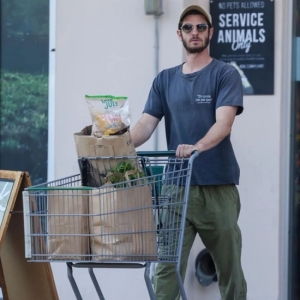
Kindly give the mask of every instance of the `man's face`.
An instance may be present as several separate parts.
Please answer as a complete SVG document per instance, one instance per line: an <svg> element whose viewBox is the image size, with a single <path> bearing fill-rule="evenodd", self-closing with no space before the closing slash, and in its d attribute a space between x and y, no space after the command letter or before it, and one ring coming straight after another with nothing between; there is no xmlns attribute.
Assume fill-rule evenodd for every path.
<svg viewBox="0 0 300 300"><path fill-rule="evenodd" d="M190 15L188 16L187 16L183 19L182 26L187 25L185 24L193 25L191 32L186 32L182 29L177 31L177 33L182 42L184 47L188 53L200 53L204 51L208 46L211 38L213 29L208 27L202 32L198 32L196 25L199 24L206 24L207 26L207 22L203 15Z"/></svg>

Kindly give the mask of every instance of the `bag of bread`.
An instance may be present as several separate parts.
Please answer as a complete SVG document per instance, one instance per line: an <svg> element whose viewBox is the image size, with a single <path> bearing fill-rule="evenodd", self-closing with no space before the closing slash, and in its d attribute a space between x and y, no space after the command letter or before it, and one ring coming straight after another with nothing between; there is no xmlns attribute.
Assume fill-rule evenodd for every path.
<svg viewBox="0 0 300 300"><path fill-rule="evenodd" d="M123 96L101 95L86 95L85 99L88 105L92 120L92 136L100 137L104 135L112 135L130 126L130 116L129 103L127 97Z"/></svg>

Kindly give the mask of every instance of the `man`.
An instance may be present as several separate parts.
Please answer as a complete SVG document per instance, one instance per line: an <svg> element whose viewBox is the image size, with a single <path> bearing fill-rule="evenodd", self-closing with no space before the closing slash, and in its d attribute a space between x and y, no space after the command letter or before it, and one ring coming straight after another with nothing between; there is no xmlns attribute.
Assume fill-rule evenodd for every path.
<svg viewBox="0 0 300 300"><path fill-rule="evenodd" d="M166 134L168 149L176 149L176 157L189 157L195 149L201 154L194 161L186 220L180 271L184 279L189 253L197 233L210 253L215 263L220 291L223 300L246 300L247 287L241 265L241 234L237 222L240 210L240 203L238 191L236 186L239 182L239 169L230 140L231 129L236 115L243 112L243 90L239 73L233 66L214 59L209 55L208 46L213 33L211 17L202 7L195 5L185 8L179 19L177 34L186 51L186 62L181 65L163 71L155 78L142 116L132 130L131 134L134 145L138 147L149 139L162 117L165 117ZM179 299L179 291L173 264L158 264L154 280L155 292L158 300L172 300Z"/></svg>

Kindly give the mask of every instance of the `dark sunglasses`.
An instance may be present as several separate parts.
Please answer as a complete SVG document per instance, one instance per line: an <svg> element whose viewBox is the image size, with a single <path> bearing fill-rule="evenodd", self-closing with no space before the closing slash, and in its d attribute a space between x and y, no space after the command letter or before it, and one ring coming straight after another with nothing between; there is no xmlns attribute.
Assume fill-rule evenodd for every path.
<svg viewBox="0 0 300 300"><path fill-rule="evenodd" d="M198 32L205 32L206 30L209 26L206 24L202 24L204 23L194 25L190 24L186 23L188 24L184 24L181 28L185 33L190 33L193 29L194 26L196 26Z"/></svg>

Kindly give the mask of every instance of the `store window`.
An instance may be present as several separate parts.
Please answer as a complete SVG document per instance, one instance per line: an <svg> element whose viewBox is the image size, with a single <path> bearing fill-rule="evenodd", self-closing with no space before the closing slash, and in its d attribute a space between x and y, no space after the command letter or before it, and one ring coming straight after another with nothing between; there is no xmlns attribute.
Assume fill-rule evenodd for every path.
<svg viewBox="0 0 300 300"><path fill-rule="evenodd" d="M47 180L48 102L49 20L49 0L0 0L1 15L0 76L1 91L0 98L0 169L25 171L29 172L32 182L36 184Z"/></svg>

